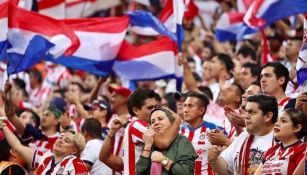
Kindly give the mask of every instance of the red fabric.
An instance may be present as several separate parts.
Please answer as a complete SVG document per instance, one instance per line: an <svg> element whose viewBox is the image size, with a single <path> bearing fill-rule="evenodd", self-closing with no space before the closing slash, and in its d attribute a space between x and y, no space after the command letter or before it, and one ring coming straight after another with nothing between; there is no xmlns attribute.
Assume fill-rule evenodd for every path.
<svg viewBox="0 0 307 175"><path fill-rule="evenodd" d="M160 163L156 162L152 162L151 167L150 174L153 175L162 175L162 167Z"/></svg>

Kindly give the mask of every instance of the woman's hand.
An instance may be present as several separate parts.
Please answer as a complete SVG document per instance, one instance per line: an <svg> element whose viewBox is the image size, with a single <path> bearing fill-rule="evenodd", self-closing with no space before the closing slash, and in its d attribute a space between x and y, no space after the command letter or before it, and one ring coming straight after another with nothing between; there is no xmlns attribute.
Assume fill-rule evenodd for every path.
<svg viewBox="0 0 307 175"><path fill-rule="evenodd" d="M148 150L148 149L150 150L153 144L154 140L154 135L155 133L153 129L151 128L150 128L144 132L143 135L143 140L145 144L145 147L144 148Z"/></svg>
<svg viewBox="0 0 307 175"><path fill-rule="evenodd" d="M162 153L158 151L154 151L151 156L151 159L152 161L162 163L163 159L164 160L168 158L162 154Z"/></svg>

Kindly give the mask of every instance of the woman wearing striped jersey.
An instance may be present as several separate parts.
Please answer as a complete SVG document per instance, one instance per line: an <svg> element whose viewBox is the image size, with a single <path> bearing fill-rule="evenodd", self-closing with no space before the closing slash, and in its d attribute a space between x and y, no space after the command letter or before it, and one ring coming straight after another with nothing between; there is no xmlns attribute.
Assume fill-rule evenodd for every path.
<svg viewBox="0 0 307 175"><path fill-rule="evenodd" d="M171 124L174 120L172 114L169 110L161 108L157 108L152 111L150 117L151 129L149 129L144 133L143 138L145 145L142 153L138 161L136 166L136 170L138 175L167 175L171 174L182 175L194 174L194 163L197 155L192 145L185 136L177 135L175 139L168 149L164 150L159 150L153 147L153 139L154 133L164 132Z"/></svg>
<svg viewBox="0 0 307 175"><path fill-rule="evenodd" d="M303 112L295 109L285 109L279 116L278 120L275 124L274 128L274 132L275 138L279 140L280 143L268 149L263 158L262 164L258 168L255 175L259 175L261 174L265 175L269 174L272 175L276 174L281 175L291 175L296 169L298 164L304 157L306 149L306 143L301 141L302 137L306 137L307 129L307 118L305 117Z"/></svg>
<svg viewBox="0 0 307 175"><path fill-rule="evenodd" d="M37 151L29 147L23 146L17 138L1 120L0 122L0 130L2 130L10 146L19 154L24 158L28 165L31 165L36 171L36 175L52 175L65 174L75 175L77 174L88 175L87 169L84 163L79 157L84 148L85 144L84 137L80 133L76 133L70 130L63 132L59 138L55 142L53 146L53 152L44 153L40 151Z"/></svg>

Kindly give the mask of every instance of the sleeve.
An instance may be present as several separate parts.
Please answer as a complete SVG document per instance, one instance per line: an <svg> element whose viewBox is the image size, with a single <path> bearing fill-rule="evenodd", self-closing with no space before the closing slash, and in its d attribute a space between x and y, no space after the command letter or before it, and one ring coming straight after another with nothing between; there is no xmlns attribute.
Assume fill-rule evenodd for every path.
<svg viewBox="0 0 307 175"><path fill-rule="evenodd" d="M138 162L137 160L136 169L136 174L139 175L145 175L149 174L150 167L151 163L151 159L150 158L146 158L142 156L140 156Z"/></svg>
<svg viewBox="0 0 307 175"><path fill-rule="evenodd" d="M193 146L185 137L181 137L179 143L178 142L178 147L175 165L173 167L171 170L172 174L181 175L194 174L194 171L195 161L197 157L197 155Z"/></svg>
<svg viewBox="0 0 307 175"><path fill-rule="evenodd" d="M77 158L72 161L72 166L69 167L68 172L69 175L90 175L88 171L87 170L86 166L85 166L83 161L81 159Z"/></svg>
<svg viewBox="0 0 307 175"><path fill-rule="evenodd" d="M43 152L36 150L33 155L32 162L32 168L37 169L39 165L43 162L44 158L50 154L49 152L44 154Z"/></svg>
<svg viewBox="0 0 307 175"><path fill-rule="evenodd" d="M35 128L31 125L30 124L26 124L25 130L23 135L24 139L26 137L32 136L35 140L41 140L46 139L47 141L48 137L44 135L40 129Z"/></svg>
<svg viewBox="0 0 307 175"><path fill-rule="evenodd" d="M228 169L230 172L234 172L235 166L234 168L235 162L235 156L239 155L236 153L238 146L240 150L240 148L243 143L244 140L248 134L247 132L243 132L232 142L230 146L223 151L220 155L226 162L227 164Z"/></svg>
<svg viewBox="0 0 307 175"><path fill-rule="evenodd" d="M94 144L91 143L93 142L88 142L85 147L81 155L81 160L85 161L83 162L89 164L91 167L98 158L97 155L98 157L96 150L100 150L96 148Z"/></svg>
<svg viewBox="0 0 307 175"><path fill-rule="evenodd" d="M138 120L134 122L133 122L129 128L129 132L131 135L134 143L141 143L139 142L143 143L143 139L142 137L143 133L148 129L146 128L150 125L144 121Z"/></svg>

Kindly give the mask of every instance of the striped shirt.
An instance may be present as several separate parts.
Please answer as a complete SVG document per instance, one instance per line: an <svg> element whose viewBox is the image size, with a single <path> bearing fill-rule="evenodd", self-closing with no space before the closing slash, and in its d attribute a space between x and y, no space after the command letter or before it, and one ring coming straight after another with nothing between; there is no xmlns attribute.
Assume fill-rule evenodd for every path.
<svg viewBox="0 0 307 175"><path fill-rule="evenodd" d="M306 150L306 146L307 144L300 141L296 142L296 143L285 148L283 148L282 144L278 144L270 148L265 154L263 158L262 174L265 175L284 175L293 174L294 171L296 167L304 157L304 153Z"/></svg>
<svg viewBox="0 0 307 175"><path fill-rule="evenodd" d="M46 153L44 153L40 151L35 151L32 161L32 167L36 169L36 174L39 175L89 175L87 169L82 160L73 155L65 156L62 160L55 162L54 154L50 152Z"/></svg>
<svg viewBox="0 0 307 175"><path fill-rule="evenodd" d="M148 123L142 120L133 117L133 121L126 127L124 138L124 175L133 175L136 173L136 169L135 165L138 160L144 146L143 138L142 137L143 133L148 129L146 128L150 125Z"/></svg>
<svg viewBox="0 0 307 175"><path fill-rule="evenodd" d="M188 124L182 124L179 131L180 135L186 136L188 139L192 144L198 156L198 157L195 162L194 174L197 175L210 175L215 174L208 163L208 149L212 146L207 137L207 132L209 132L214 129L217 129L217 126L215 124L204 121L200 126L195 129L191 128Z"/></svg>

